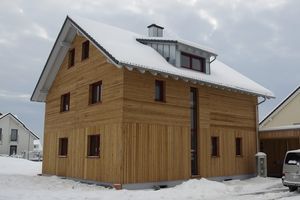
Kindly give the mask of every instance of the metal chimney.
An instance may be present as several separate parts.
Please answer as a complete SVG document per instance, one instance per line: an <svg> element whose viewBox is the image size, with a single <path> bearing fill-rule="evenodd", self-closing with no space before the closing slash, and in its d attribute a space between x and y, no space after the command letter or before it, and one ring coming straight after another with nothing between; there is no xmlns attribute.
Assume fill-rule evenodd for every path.
<svg viewBox="0 0 300 200"><path fill-rule="evenodd" d="M152 25L147 26L148 30L148 36L151 37L163 37L163 31L164 27L159 26L155 24L150 24Z"/></svg>

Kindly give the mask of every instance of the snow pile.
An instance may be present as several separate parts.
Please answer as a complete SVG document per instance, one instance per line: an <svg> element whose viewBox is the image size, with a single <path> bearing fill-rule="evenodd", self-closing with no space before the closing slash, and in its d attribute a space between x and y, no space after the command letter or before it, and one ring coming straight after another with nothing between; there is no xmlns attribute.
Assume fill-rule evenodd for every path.
<svg viewBox="0 0 300 200"><path fill-rule="evenodd" d="M26 175L33 176L41 173L42 163L40 162L34 162L24 159L8 157L0 157L0 174L3 175Z"/></svg>

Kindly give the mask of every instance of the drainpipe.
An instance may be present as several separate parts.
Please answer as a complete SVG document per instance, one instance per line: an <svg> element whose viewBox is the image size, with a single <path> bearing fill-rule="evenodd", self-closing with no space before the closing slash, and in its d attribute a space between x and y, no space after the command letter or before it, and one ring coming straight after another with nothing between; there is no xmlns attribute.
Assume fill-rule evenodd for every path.
<svg viewBox="0 0 300 200"><path fill-rule="evenodd" d="M30 145L30 133L28 134L29 136L28 143L28 147L27 158L29 161L29 157Z"/></svg>
<svg viewBox="0 0 300 200"><path fill-rule="evenodd" d="M260 146L259 141L259 120L258 122L259 117L259 113L258 106L266 101L266 97L264 96L262 101L257 103L256 106L256 153L258 153L260 149L259 146Z"/></svg>

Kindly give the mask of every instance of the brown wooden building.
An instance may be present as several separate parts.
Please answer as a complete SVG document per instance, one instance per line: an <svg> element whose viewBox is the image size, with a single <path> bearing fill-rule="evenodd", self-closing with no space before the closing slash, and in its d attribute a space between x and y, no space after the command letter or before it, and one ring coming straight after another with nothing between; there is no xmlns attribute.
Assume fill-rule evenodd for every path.
<svg viewBox="0 0 300 200"><path fill-rule="evenodd" d="M32 96L31 101L46 102L45 120L43 174L48 174L95 181L108 184L122 184L129 189L131 184L142 183L146 185L163 184L171 185L190 178L209 177L217 177L221 179L240 176L249 176L255 174L255 165L257 118L257 96L272 97L273 93L215 59L217 55L213 50L191 42L171 38L163 37L163 28L156 25L149 25L149 38L131 32L82 18L67 17L52 50Z"/></svg>
<svg viewBox="0 0 300 200"><path fill-rule="evenodd" d="M292 92L277 106L260 122L260 130L259 134L260 144L260 150L266 153L267 155L268 176L282 177L282 169L284 157L286 152L290 150L300 149L300 87L298 87Z"/></svg>

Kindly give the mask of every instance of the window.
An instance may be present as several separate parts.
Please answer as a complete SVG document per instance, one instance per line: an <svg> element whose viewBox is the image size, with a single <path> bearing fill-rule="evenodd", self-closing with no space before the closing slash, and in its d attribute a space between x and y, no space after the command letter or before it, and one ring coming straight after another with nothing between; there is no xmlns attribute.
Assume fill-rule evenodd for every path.
<svg viewBox="0 0 300 200"><path fill-rule="evenodd" d="M74 48L70 50L69 53L68 62L68 66L69 68L73 66L74 66L75 62L75 49Z"/></svg>
<svg viewBox="0 0 300 200"><path fill-rule="evenodd" d="M237 138L235 139L235 143L236 145L235 144L236 150L236 156L242 156L242 138Z"/></svg>
<svg viewBox="0 0 300 200"><path fill-rule="evenodd" d="M101 102L102 85L102 81L100 81L95 83L94 83L90 85L90 89L89 102L90 104L94 104L100 102Z"/></svg>
<svg viewBox="0 0 300 200"><path fill-rule="evenodd" d="M219 156L219 138L217 137L211 137L211 156L212 156L216 157Z"/></svg>
<svg viewBox="0 0 300 200"><path fill-rule="evenodd" d="M89 56L89 41L86 41L82 43L82 60L84 60L88 58Z"/></svg>
<svg viewBox="0 0 300 200"><path fill-rule="evenodd" d="M67 156L68 150L68 138L59 138L59 156Z"/></svg>
<svg viewBox="0 0 300 200"><path fill-rule="evenodd" d="M298 153L288 153L286 156L285 160L285 164L292 165L297 165L298 162L299 164L300 160L300 154Z"/></svg>
<svg viewBox="0 0 300 200"><path fill-rule="evenodd" d="M198 71L203 72L205 72L205 59L197 56L185 53L181 53L181 67L186 68L187 68Z"/></svg>
<svg viewBox="0 0 300 200"><path fill-rule="evenodd" d="M164 81L156 80L155 81L155 100L158 101L164 101L165 99L165 86Z"/></svg>
<svg viewBox="0 0 300 200"><path fill-rule="evenodd" d="M11 141L17 141L18 139L18 129L11 129Z"/></svg>
<svg viewBox="0 0 300 200"><path fill-rule="evenodd" d="M17 146L15 145L11 145L10 147L10 151L9 155L11 156L12 155L16 155L17 153Z"/></svg>
<svg viewBox="0 0 300 200"><path fill-rule="evenodd" d="M88 156L99 156L100 154L100 135L89 135L88 138L88 146L87 153L88 151Z"/></svg>
<svg viewBox="0 0 300 200"><path fill-rule="evenodd" d="M2 140L2 128L0 128L0 143Z"/></svg>
<svg viewBox="0 0 300 200"><path fill-rule="evenodd" d="M61 97L61 112L69 111L70 109L70 93L65 93L67 94L63 94Z"/></svg>

